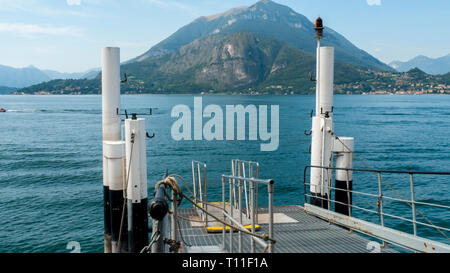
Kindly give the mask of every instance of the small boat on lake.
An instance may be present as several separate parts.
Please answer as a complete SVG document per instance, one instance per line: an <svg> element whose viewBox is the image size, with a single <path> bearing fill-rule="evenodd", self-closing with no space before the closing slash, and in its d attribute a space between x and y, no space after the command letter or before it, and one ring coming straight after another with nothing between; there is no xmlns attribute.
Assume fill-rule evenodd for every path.
<svg viewBox="0 0 450 273"><path fill-rule="evenodd" d="M0 112L6 112L6 109L2 108L0 108Z"/></svg>

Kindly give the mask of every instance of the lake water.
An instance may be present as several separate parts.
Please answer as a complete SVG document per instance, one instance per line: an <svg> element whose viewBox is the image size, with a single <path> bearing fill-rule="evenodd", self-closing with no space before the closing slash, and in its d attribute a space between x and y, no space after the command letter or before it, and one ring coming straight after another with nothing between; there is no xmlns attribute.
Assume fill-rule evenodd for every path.
<svg viewBox="0 0 450 273"><path fill-rule="evenodd" d="M0 106L9 112L0 113L0 252L70 252L66 248L67 242L76 241L80 243L82 252L103 252L102 154L101 137L101 96L0 96ZM260 141L176 141L171 138L170 129L175 119L170 116L172 107L179 104L193 105L193 95L130 95L122 97L122 109L141 112L150 107L155 108L153 116L147 117L146 125L149 133L155 133L155 138L147 141L147 155L149 194L166 169L190 179L191 160L196 159L208 163L208 200L221 199L221 174L230 172L230 160L236 158L260 162L260 177L275 179L275 205L303 205L303 169L309 162L310 137L303 133L311 128L310 112L314 105L314 96L203 96L203 105L216 104L224 107L228 104L280 105L280 140L278 150L271 152L260 152ZM433 95L411 96L350 96L335 96L334 121L337 136L355 136L355 152L373 169L385 169L429 171L450 171L450 96ZM450 194L450 177L436 177L416 176L415 181L416 200L449 205ZM367 174L354 174L354 190L377 193L378 187L376 176ZM436 224L449 228L450 212L435 208L419 207L420 211ZM404 196L410 198L409 176L390 175L383 179ZM411 218L411 213L407 206L396 203L386 203L386 212ZM354 196L356 205L376 210L376 200ZM408 232L412 232L412 225L390 218L387 225ZM421 227L418 234L449 243L446 239L431 229ZM377 215L355 210L354 216L377 222ZM354 157L354 167L363 167ZM386 195L397 197L385 187ZM426 222L418 216L419 221Z"/></svg>

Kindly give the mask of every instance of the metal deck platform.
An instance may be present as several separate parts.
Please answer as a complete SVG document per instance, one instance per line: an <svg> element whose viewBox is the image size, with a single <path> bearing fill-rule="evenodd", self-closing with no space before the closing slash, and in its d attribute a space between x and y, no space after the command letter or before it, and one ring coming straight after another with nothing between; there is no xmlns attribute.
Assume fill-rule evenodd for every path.
<svg viewBox="0 0 450 273"><path fill-rule="evenodd" d="M307 214L301 206L280 206L274 208L274 213L282 216L284 215L297 221L281 221L278 224L275 218L274 231L276 242L274 246L274 252L279 253L366 253L371 252L371 248L367 247L370 240L366 239L355 232L350 232L346 229L327 222L314 216ZM222 247L222 233L207 233L206 229L196 222L180 219L180 226L183 237L186 243L192 246L192 248L186 247L186 252L207 252L212 249L216 250ZM194 209L183 209L179 208L178 214L188 219L197 215ZM250 240L248 236L243 236L243 252L246 253L250 252ZM233 252L237 252L238 242L238 236L233 236ZM267 233L268 225L261 222L259 233ZM391 253L398 252L388 247L380 249L382 253ZM260 208L257 213L260 215L267 213L267 208ZM262 252L263 250L261 246L256 245L255 252ZM226 244L230 243L229 242L227 233Z"/></svg>

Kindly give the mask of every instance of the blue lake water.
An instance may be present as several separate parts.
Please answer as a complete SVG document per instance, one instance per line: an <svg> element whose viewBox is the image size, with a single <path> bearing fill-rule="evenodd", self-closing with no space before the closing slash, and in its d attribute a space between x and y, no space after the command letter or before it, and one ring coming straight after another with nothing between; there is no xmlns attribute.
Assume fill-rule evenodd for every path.
<svg viewBox="0 0 450 273"><path fill-rule="evenodd" d="M101 139L101 96L0 96L0 106L9 112L0 113L0 252L70 252L66 248L67 242L76 241L80 243L82 252L103 252L102 152ZM166 169L171 173L177 173L191 180L191 159L203 161L208 164L208 200L221 199L220 175L230 171L230 160L236 158L260 162L260 177L275 179L275 205L303 205L303 169L309 162L310 137L303 133L311 128L310 112L314 105L314 96L203 96L203 105L216 104L224 108L228 104L280 105L280 141L278 150L271 152L260 152L260 141L176 141L171 138L170 129L175 119L170 116L172 107L179 104L193 105L193 95L131 95L122 97L122 109L141 112L150 107L155 108L153 116L147 117L146 126L149 133L155 133L156 137L147 141L147 155L149 194ZM355 137L355 151L371 168L380 169L431 171L450 171L450 96L433 95L413 96L350 96L335 96L334 118L336 135ZM415 181L416 200L450 205L450 177L416 176ZM377 193L378 187L376 176L368 174L354 174L354 190ZM420 211L434 223L449 228L450 212L437 208L419 207ZM410 198L409 176L388 175L383 178L402 195ZM411 218L411 210L405 205L388 201L385 205L386 212ZM386 225L412 233L412 224L389 218ZM356 205L376 210L376 199L354 197ZM419 234L448 243L448 241L430 228L419 227ZM354 210L354 216L377 222L378 215ZM385 187L385 195L397 197ZM354 157L354 167L363 167ZM427 222L418 216L418 221Z"/></svg>

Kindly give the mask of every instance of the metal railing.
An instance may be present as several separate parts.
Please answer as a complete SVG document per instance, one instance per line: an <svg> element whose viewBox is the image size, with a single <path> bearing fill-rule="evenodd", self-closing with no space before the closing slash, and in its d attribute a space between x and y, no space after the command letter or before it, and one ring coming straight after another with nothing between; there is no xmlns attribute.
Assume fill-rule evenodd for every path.
<svg viewBox="0 0 450 273"><path fill-rule="evenodd" d="M205 210L207 210L207 171L207 164L202 162L193 160L192 163L192 171L193 199L196 204L199 203L201 207ZM208 215L201 210L197 210L201 218L204 222L206 227L208 222ZM195 207L194 205L194 209L196 209Z"/></svg>
<svg viewBox="0 0 450 273"><path fill-rule="evenodd" d="M423 214L417 210L417 206L425 206L450 210L450 206L425 202L417 201L415 196L414 175L436 175L441 176L446 175L450 176L450 172L437 172L415 171L384 170L366 169L343 168L320 166L306 166L304 169L304 198L305 204L308 204L306 197L320 199L328 203L327 211L331 211L330 203L343 205L348 207L348 215L352 218L352 209L357 209L366 212L378 215L380 227L385 228L385 217L389 217L412 224L413 232L413 237L418 237L418 226L424 226L435 229L445 237L449 239L444 231L450 231L450 229L445 227L435 225L427 218ZM327 171L339 170L347 172L347 179L349 176L349 172L359 172L372 173L377 176L378 190L376 194L351 190L350 191L348 186L350 181L346 181L347 185L347 189L332 187L331 178L328 182L328 198L324 198L319 196L314 196L308 193L307 185L312 185L306 182L307 172L309 168L319 168L329 170ZM363 196L367 198L374 198L376 202L377 210L370 209L356 205L351 202L345 203L333 200L331 196L332 190L337 191L347 192L349 198L346 200L356 200L349 195L356 195ZM409 175L409 182L410 198L404 197L383 180L382 174L392 174ZM412 219L388 213L386 213L382 203L387 200L408 205L411 209L411 213ZM389 188L398 198L385 195L382 189L383 184ZM417 220L418 213L428 223L422 222ZM402 243L401 246L409 248L407 244ZM350 225L346 226L351 229L356 227ZM385 238L380 238L383 242L383 246L385 243ZM335 216L334 214L326 214L328 215ZM355 175L352 179L355 180ZM391 243L397 243L391 241Z"/></svg>
<svg viewBox="0 0 450 273"><path fill-rule="evenodd" d="M231 176L240 176L250 178L259 178L259 162L241 160L237 159L231 160ZM249 219L253 209L249 207L249 197L247 181L243 181L244 192L246 213L247 218ZM255 200L256 204L255 206L256 220L256 224L258 224L258 211L259 189L259 184L255 184ZM233 193L236 198L236 193L234 189ZM235 201L234 207L237 208L237 204Z"/></svg>
<svg viewBox="0 0 450 273"><path fill-rule="evenodd" d="M261 239L250 234L250 252L255 252L255 242L272 253L274 249L273 240L273 227L274 223L273 216L273 201L274 181L270 179L265 180L240 176L226 175L222 175L222 192L223 214L223 218L224 222L228 222L237 226L241 229L247 229L243 224L243 216L242 199L243 184L248 181L249 185L249 192L250 198L249 202L250 212L250 228L252 234L256 234L256 212L255 191L256 185L261 184L267 185L268 197L268 216L269 220L268 227L268 236L269 240L267 242ZM229 247L228 252L233 253L233 235L234 231L231 226L229 234ZM223 249L226 250L226 227L223 223L222 230L222 239ZM242 232L238 230L238 252L242 252ZM226 180L228 180L229 188L228 205L229 203L229 210L227 213L226 190ZM238 220L235 219L234 212L234 206L231 204L237 204ZM236 196L236 185L237 187L237 199Z"/></svg>

